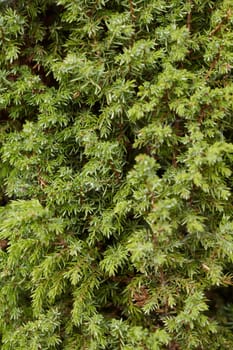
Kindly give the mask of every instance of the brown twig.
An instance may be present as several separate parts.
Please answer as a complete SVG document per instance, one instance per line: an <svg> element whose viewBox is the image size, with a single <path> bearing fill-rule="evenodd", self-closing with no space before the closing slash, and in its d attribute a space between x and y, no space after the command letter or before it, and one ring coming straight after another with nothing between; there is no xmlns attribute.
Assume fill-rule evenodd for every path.
<svg viewBox="0 0 233 350"><path fill-rule="evenodd" d="M136 19L135 12L133 2L132 0L129 0L130 10L132 20L134 23Z"/></svg>
<svg viewBox="0 0 233 350"><path fill-rule="evenodd" d="M223 20L210 32L210 36L212 36L218 32L222 27L224 23L224 21L225 19L227 23L230 18L232 14L231 9L228 9L227 13Z"/></svg>
<svg viewBox="0 0 233 350"><path fill-rule="evenodd" d="M207 106L208 105L204 105L204 107L203 105L200 111L200 113L198 119L198 124L201 125L206 115L206 113L205 109Z"/></svg>
<svg viewBox="0 0 233 350"><path fill-rule="evenodd" d="M47 181L43 178L41 174L41 170L39 166L38 167L38 175L37 180L38 178L38 184L40 185L41 189L42 189L47 186Z"/></svg>
<svg viewBox="0 0 233 350"><path fill-rule="evenodd" d="M177 152L176 149L173 153L172 158L172 164L174 168L177 168L178 164L177 166Z"/></svg>
<svg viewBox="0 0 233 350"><path fill-rule="evenodd" d="M210 36L212 36L220 30L223 24L223 22L221 22L211 31Z"/></svg>
<svg viewBox="0 0 233 350"><path fill-rule="evenodd" d="M219 32L222 27L224 24L224 22L228 22L232 14L231 9L228 9L227 13L223 20L210 32L210 36L212 36L218 32ZM212 72L215 68L221 56L221 47L220 47L218 52L208 71L205 76L205 80L208 80Z"/></svg>
<svg viewBox="0 0 233 350"><path fill-rule="evenodd" d="M191 26L192 14L191 12L192 0L189 1L190 7L190 11L187 15L187 19L186 26L189 32L191 31Z"/></svg>
<svg viewBox="0 0 233 350"><path fill-rule="evenodd" d="M208 71L205 76L205 80L209 80L208 79L210 76L212 72L216 66L220 58L220 52L221 48L219 48L219 51L216 56L213 62L212 62L210 67Z"/></svg>

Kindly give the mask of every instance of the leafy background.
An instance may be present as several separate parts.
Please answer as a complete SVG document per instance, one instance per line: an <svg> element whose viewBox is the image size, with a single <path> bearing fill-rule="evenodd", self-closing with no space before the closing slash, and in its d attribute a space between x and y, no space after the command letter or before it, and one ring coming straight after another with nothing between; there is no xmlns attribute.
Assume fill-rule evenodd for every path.
<svg viewBox="0 0 233 350"><path fill-rule="evenodd" d="M0 141L1 147L0 276L0 316L1 350L48 349L121 349L126 350L233 349L232 327L233 317L232 282L233 241L232 202L232 124L233 6L230 0L215 1L195 0L146 0L124 1L92 0L28 1L20 0L0 3Z"/></svg>

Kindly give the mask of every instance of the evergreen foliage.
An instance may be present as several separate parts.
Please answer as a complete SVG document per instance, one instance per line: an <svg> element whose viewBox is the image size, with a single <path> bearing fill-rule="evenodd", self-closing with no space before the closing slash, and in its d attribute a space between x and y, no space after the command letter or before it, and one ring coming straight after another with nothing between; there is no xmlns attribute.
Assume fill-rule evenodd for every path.
<svg viewBox="0 0 233 350"><path fill-rule="evenodd" d="M53 349L124 350L220 350L233 348L233 319L232 278L233 254L232 185L233 145L232 141L233 103L233 0L56 0L13 0L0 2L0 149L1 155L0 178L0 329L2 350L49 350Z"/></svg>

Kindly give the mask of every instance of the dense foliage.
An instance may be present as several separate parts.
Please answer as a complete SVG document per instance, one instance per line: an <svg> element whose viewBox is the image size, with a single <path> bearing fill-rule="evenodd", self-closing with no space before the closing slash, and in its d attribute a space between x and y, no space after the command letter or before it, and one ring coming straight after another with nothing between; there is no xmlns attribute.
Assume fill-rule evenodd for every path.
<svg viewBox="0 0 233 350"><path fill-rule="evenodd" d="M1 350L76 349L105 350L194 350L233 349L233 317L232 280L233 252L232 183L233 145L232 141L233 103L233 0L14 0L0 2L0 150L1 154L0 183L0 318Z"/></svg>

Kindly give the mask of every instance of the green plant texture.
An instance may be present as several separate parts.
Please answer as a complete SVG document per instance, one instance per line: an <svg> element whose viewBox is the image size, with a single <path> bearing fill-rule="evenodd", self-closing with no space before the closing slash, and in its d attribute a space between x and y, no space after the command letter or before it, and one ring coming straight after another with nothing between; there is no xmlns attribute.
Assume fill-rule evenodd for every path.
<svg viewBox="0 0 233 350"><path fill-rule="evenodd" d="M232 295L233 241L232 191L233 139L233 1L229 0L14 0L0 2L0 311L0 349L8 350L233 350L233 299Z"/></svg>

